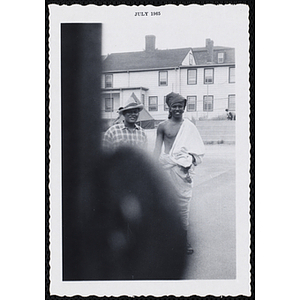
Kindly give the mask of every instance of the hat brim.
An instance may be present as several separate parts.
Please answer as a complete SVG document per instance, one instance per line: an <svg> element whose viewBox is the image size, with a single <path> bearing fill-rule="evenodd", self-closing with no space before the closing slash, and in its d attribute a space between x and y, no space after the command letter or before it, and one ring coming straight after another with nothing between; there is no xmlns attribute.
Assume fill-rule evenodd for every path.
<svg viewBox="0 0 300 300"><path fill-rule="evenodd" d="M130 106L126 107L118 110L119 113L129 110L135 109L139 109L139 113L142 109L143 110L144 107L143 104L136 104L138 105Z"/></svg>

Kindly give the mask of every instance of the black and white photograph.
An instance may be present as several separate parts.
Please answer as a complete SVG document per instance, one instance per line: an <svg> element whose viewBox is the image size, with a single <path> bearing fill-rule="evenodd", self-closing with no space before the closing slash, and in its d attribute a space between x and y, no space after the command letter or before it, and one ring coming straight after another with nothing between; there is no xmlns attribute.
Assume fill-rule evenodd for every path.
<svg viewBox="0 0 300 300"><path fill-rule="evenodd" d="M250 151L249 8L246 4L133 6L60 5L50 4L49 9L49 100L50 137L49 166L49 236L50 294L61 296L88 295L105 296L193 296L251 296L250 233Z"/></svg>

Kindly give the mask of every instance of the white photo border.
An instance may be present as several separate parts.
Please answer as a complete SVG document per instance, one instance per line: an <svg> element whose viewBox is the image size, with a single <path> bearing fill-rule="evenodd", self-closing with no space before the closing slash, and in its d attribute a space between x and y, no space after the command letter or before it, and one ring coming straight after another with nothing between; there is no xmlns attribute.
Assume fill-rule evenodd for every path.
<svg viewBox="0 0 300 300"><path fill-rule="evenodd" d="M250 46L249 37L249 6L241 4L233 6L228 5L240 15L242 22L237 30L241 30L240 42L236 46L236 97L248 100L236 104L239 117L236 121L236 153L240 153L236 158L236 199L243 199L236 202L236 225L237 249L237 278L233 280L196 280L162 281L84 281L68 282L62 280L62 263L61 182L61 130L60 91L61 87L60 80L60 23L102 23L100 9L109 10L119 9L121 6L101 6L89 5L85 6L77 5L68 6L51 4L49 8L49 49L50 87L49 91L50 105L50 163L49 167L50 177L50 212L50 295L67 296L79 295L84 296L94 295L99 296L164 296L168 295L181 296L190 296L194 295L201 296L211 295L218 296L236 296L241 295L250 296L251 292L250 280L251 275L250 254L250 155L250 113L249 50ZM124 10L135 11L135 6L122 6ZM194 4L188 6L198 9L207 7ZM175 5L163 5L161 9L167 9ZM218 9L217 5L207 5L213 9ZM154 8L150 4L144 7ZM178 11L182 6L177 6Z"/></svg>

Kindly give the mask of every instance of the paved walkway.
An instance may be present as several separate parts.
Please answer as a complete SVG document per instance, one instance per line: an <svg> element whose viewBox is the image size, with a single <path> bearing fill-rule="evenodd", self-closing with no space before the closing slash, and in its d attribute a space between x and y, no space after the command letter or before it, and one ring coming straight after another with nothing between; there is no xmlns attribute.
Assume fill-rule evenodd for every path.
<svg viewBox="0 0 300 300"><path fill-rule="evenodd" d="M184 279L234 279L236 276L236 238L235 233L236 229L235 216L235 145L223 144L213 144L204 146L206 151L204 158L203 163L196 168L196 175L194 179L194 183L193 196L190 209L190 217L189 240L194 249L194 253L188 256L188 261ZM156 129L146 130L148 138L148 148L150 153L153 152L156 134Z"/></svg>
<svg viewBox="0 0 300 300"><path fill-rule="evenodd" d="M223 144L221 145L206 145L206 153L203 163L198 168L194 183L193 198L191 204L189 239L194 249L194 254L188 256L188 263L184 279L234 279L236 275L236 251L235 228L235 146Z"/></svg>

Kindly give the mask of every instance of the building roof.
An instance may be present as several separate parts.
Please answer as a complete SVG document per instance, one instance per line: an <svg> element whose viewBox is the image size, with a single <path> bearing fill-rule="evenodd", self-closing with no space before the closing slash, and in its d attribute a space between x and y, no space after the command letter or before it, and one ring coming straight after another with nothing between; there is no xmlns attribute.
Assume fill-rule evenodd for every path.
<svg viewBox="0 0 300 300"><path fill-rule="evenodd" d="M206 47L190 48L169 49L165 50L140 51L134 52L115 53L107 55L103 63L103 71L110 72L155 69L174 68L181 66L184 59L191 49L192 50L196 65L214 64L218 64L218 52L224 52L224 59L223 63L235 63L235 50L234 48L218 46L213 46L213 59L208 64L208 51Z"/></svg>
<svg viewBox="0 0 300 300"><path fill-rule="evenodd" d="M224 55L224 63L235 63L235 50L234 48L218 46L214 46L213 49L213 59L212 63L218 64L218 53L223 51ZM196 64L198 65L202 65L207 64L208 60L208 54L206 46L201 48L192 48Z"/></svg>
<svg viewBox="0 0 300 300"><path fill-rule="evenodd" d="M179 49L162 50L146 51L133 52L121 53L114 53L107 56L103 63L103 71L113 71L134 70L147 69L164 68L168 68L177 67L181 65L183 60L191 49L192 48L183 48Z"/></svg>

